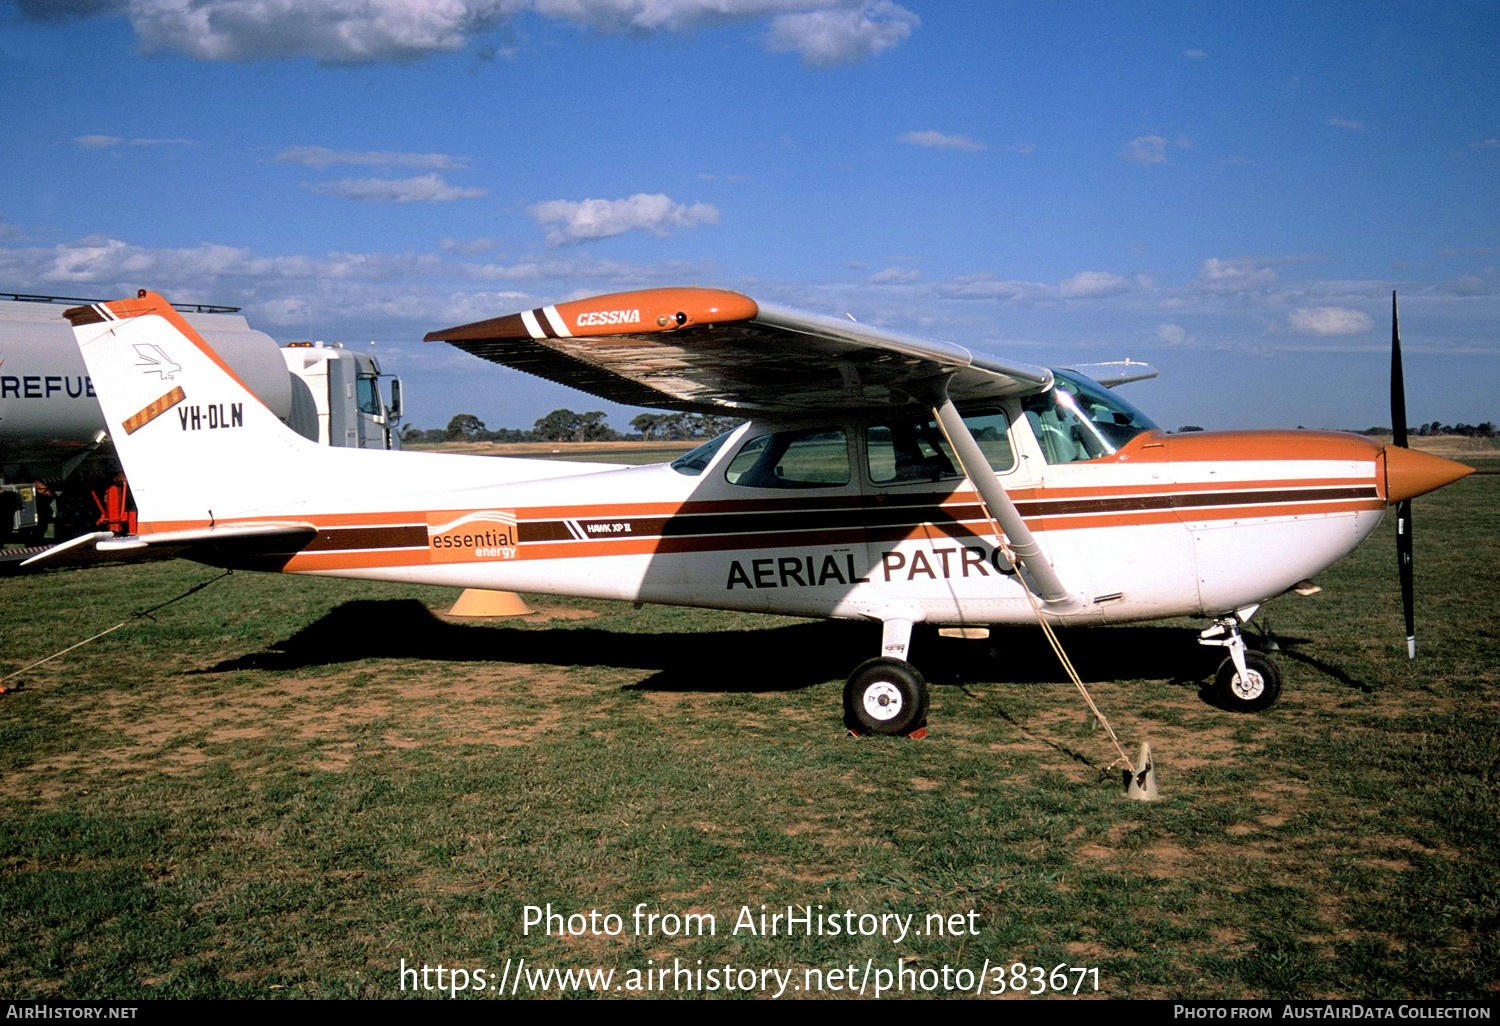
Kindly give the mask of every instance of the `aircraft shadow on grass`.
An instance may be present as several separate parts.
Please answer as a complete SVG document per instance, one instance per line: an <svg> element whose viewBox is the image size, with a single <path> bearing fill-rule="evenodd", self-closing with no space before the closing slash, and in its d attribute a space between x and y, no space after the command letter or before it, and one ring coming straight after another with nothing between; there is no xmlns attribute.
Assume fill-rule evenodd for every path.
<svg viewBox="0 0 1500 1026"><path fill-rule="evenodd" d="M880 626L852 621L818 621L754 630L698 632L642 632L573 626L544 629L500 623L459 624L443 620L417 600L360 600L343 603L318 620L262 651L249 653L194 672L215 673L247 670L288 671L380 658L597 667L654 671L631 689L671 692L776 692L797 690L848 677L857 654L877 648ZM1198 645L1194 628L1162 625L1135 625L1059 632L1063 644L1084 682L1149 679L1198 688L1206 701L1221 652ZM919 627L914 646L929 682L938 686L971 683L1067 683L1066 675L1037 627L996 627L985 640L939 639L934 629ZM1336 668L1319 662L1317 668L1353 687L1364 687ZM1279 638L1283 646L1302 639Z"/></svg>

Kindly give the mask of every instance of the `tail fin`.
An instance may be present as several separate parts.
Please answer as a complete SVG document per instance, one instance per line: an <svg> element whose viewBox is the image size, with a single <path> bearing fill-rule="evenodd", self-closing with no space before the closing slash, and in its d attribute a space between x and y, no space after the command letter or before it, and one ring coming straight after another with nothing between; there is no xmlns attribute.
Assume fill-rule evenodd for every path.
<svg viewBox="0 0 1500 1026"><path fill-rule="evenodd" d="M107 426L135 494L144 533L148 522L164 529L287 508L288 472L314 466L322 449L288 429L163 297L142 289L137 298L72 308L66 311L102 407Z"/></svg>

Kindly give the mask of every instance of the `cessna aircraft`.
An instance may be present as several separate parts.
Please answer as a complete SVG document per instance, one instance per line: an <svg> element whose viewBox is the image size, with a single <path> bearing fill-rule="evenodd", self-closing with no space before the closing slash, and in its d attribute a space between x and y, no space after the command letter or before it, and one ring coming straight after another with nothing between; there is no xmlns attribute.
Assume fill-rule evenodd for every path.
<svg viewBox="0 0 1500 1026"><path fill-rule="evenodd" d="M1213 619L1200 640L1228 648L1217 679L1223 705L1247 712L1270 706L1281 691L1275 664L1247 646L1239 628L1267 600L1299 585L1349 552L1376 527L1385 507L1459 479L1469 467L1349 434L1300 431L1165 434L1110 387L1156 373L1131 361L1078 372L997 360L964 348L772 307L731 291L688 288L619 293L543 307L428 334L491 360L625 404L745 416L748 422L667 464L641 467L318 447L286 428L167 302L155 293L67 310L140 510L137 536L85 535L53 549L92 543L102 552L159 548L216 566L865 620L882 623L881 651L856 669L844 689L846 720L861 732L904 735L925 722L927 685L908 657L914 623L971 629L1044 620L1055 625L1107 624L1187 615Z"/></svg>

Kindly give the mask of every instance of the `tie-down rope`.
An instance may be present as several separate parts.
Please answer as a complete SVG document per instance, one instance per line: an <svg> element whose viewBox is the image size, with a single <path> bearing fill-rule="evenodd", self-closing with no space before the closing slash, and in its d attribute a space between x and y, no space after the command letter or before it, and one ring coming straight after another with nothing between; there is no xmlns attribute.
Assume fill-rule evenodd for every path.
<svg viewBox="0 0 1500 1026"><path fill-rule="evenodd" d="M1024 575L1023 568L1007 541L983 494L974 483L961 457L958 462L968 484L973 489L990 527L997 547L1009 562L1041 628L1067 674L1119 753L1119 758L1111 766L1122 763L1135 774L1136 768L1126 753L1107 719L1097 706L1066 653L1052 626L1045 617ZM956 456L959 452L940 417L934 417L951 450Z"/></svg>
<svg viewBox="0 0 1500 1026"><path fill-rule="evenodd" d="M1 683L85 645L127 625L137 619L150 616L154 612L179 601L215 583L232 574L233 570L226 570L223 574L198 584L175 597L152 607L135 612L126 620L40 660L0 678ZM0 693L10 689L0 688Z"/></svg>

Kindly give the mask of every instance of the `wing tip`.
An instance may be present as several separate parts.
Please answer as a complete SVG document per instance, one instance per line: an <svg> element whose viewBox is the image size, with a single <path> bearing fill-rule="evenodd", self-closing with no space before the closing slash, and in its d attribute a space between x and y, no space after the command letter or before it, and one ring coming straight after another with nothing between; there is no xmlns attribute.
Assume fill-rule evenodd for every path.
<svg viewBox="0 0 1500 1026"><path fill-rule="evenodd" d="M691 325L706 325L755 319L759 312L759 304L748 296L728 290L692 286L613 293L560 303L429 332L423 341L535 340L572 336L595 337L618 335L660 334Z"/></svg>

